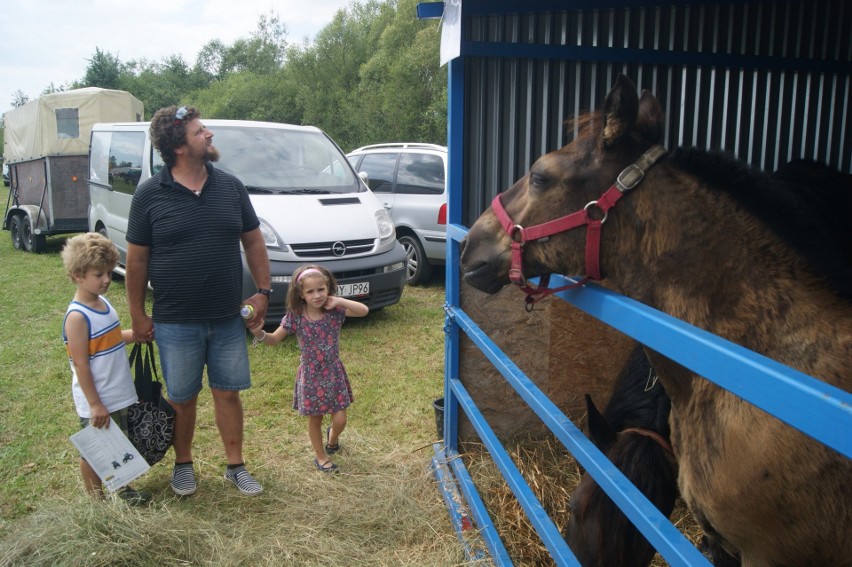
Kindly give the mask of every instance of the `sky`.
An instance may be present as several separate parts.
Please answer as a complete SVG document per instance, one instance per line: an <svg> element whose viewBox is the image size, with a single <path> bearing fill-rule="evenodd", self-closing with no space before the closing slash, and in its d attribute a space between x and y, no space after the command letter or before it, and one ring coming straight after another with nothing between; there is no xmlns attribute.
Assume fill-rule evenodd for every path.
<svg viewBox="0 0 852 567"><path fill-rule="evenodd" d="M3 25L0 34L0 114L10 110L15 91L20 90L32 100L51 84L58 87L83 78L96 47L117 57L122 62L143 59L155 62L170 55L181 55L191 66L203 45L216 38L229 45L239 38L247 37L256 30L259 17L274 11L286 26L290 43L302 43L306 37L311 39L332 20L337 11L350 5L352 0L2 0Z"/></svg>

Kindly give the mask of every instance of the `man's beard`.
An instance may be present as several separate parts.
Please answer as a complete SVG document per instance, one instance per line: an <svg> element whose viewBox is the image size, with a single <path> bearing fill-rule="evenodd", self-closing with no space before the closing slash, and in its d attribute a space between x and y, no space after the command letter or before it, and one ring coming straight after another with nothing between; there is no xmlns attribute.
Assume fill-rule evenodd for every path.
<svg viewBox="0 0 852 567"><path fill-rule="evenodd" d="M217 148L211 145L207 147L205 154L206 161L215 162L219 160L220 155Z"/></svg>

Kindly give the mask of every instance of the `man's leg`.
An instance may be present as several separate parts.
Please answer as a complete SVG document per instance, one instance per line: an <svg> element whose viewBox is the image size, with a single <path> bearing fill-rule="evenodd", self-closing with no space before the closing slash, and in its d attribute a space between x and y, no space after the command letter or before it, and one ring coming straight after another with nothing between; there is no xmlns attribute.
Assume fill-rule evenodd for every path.
<svg viewBox="0 0 852 567"><path fill-rule="evenodd" d="M211 388L212 397L214 401L215 419L224 446L227 463L231 465L243 463L242 447L243 441L243 410L239 392Z"/></svg>
<svg viewBox="0 0 852 567"><path fill-rule="evenodd" d="M197 395L188 401L179 403L175 402L170 402L175 410L175 419L173 441L173 446L176 463L186 463L192 461L192 446L196 422L197 408Z"/></svg>

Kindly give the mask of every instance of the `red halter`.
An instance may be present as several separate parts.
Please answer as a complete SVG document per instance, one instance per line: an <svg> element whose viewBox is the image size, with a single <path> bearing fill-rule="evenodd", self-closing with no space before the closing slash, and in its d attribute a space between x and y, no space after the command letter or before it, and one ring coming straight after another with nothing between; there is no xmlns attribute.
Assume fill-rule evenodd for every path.
<svg viewBox="0 0 852 567"><path fill-rule="evenodd" d="M536 303L548 295L582 285L589 280L600 280L600 238L602 226L607 218L608 212L623 195L637 186L643 179L646 171L667 153L662 146L654 145L634 163L625 168L618 176L615 182L598 200L589 202L582 210L547 222L529 227L514 224L502 204L499 193L493 200L491 206L500 223L512 241L512 254L509 275L510 281L527 293L526 302L528 311ZM577 283L556 288L548 288L549 274L542 276L539 285L534 287L528 282L523 274L523 249L526 242L542 240L552 235L586 225L587 229L586 248L585 254L587 275ZM592 217L589 212L594 206L602 212L602 218L598 219Z"/></svg>

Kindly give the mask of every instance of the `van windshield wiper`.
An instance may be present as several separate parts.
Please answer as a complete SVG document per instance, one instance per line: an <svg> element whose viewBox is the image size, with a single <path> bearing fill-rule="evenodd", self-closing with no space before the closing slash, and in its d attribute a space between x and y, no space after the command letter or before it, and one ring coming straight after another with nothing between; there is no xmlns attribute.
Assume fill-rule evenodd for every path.
<svg viewBox="0 0 852 567"><path fill-rule="evenodd" d="M262 187L256 186L247 185L246 190L251 193L256 193L273 194L279 192L274 190Z"/></svg>

